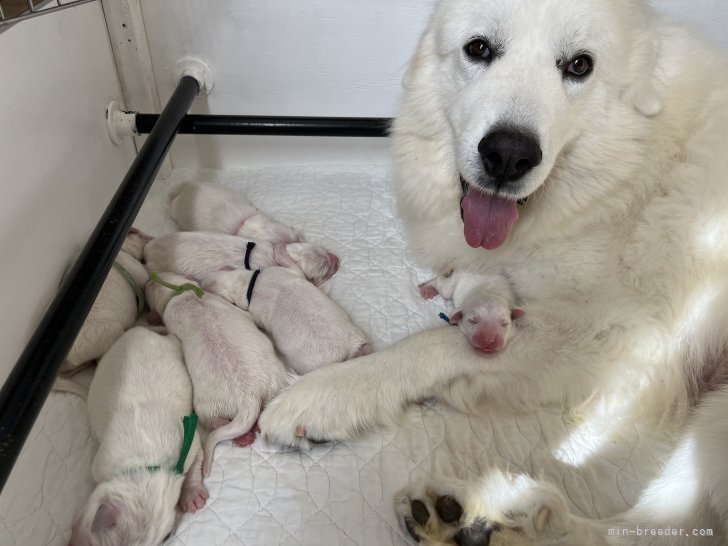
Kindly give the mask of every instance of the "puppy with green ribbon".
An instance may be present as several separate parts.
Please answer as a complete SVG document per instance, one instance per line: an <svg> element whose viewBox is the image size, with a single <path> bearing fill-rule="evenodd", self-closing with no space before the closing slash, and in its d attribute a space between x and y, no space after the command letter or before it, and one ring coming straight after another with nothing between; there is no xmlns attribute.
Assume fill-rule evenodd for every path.
<svg viewBox="0 0 728 546"><path fill-rule="evenodd" d="M152 281L146 286L146 296L151 312L159 313L169 333L180 339L186 365L193 385L195 409L203 426L211 431L204 444L204 475L208 475L212 466L214 450L217 443L229 440L242 447L255 440L254 428L261 408L287 384L287 373L268 337L257 328L249 313L239 309L215 294L203 290L188 279L174 273L152 273Z"/></svg>
<svg viewBox="0 0 728 546"><path fill-rule="evenodd" d="M92 465L92 474L97 484L73 527L71 545L110 544L159 545L174 531L177 504L184 511L194 512L205 504L209 494L201 481L202 452L199 436L196 431L197 417L192 410L192 386L184 364L180 342L173 336L164 336L138 326L125 333L99 362L89 393L88 404L91 431L100 445Z"/></svg>
<svg viewBox="0 0 728 546"><path fill-rule="evenodd" d="M145 304L143 288L149 279L149 274L141 262L144 248L151 238L133 227L128 233L122 248L97 297L89 314L66 359L61 371L66 375L70 375L85 364L100 358L125 331L133 326L139 315L143 312Z"/></svg>

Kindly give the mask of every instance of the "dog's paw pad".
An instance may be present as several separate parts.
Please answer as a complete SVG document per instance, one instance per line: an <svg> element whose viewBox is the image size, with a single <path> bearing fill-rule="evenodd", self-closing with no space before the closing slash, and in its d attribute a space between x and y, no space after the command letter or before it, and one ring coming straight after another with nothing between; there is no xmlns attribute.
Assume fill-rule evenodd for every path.
<svg viewBox="0 0 728 546"><path fill-rule="evenodd" d="M497 527L482 519L478 519L471 525L461 528L454 536L452 541L459 546L489 546L491 534Z"/></svg>
<svg viewBox="0 0 728 546"><path fill-rule="evenodd" d="M414 519L418 524L423 526L426 525L430 517L430 514L426 506L422 501L418 500L413 500L411 504L411 509L412 515Z"/></svg>
<svg viewBox="0 0 728 546"><path fill-rule="evenodd" d="M435 508L438 515L443 522L450 524L456 523L461 517L463 513L463 509L462 507L455 498L449 495L445 495L438 498L435 504Z"/></svg>
<svg viewBox="0 0 728 546"><path fill-rule="evenodd" d="M420 537L416 530L416 526L415 522L411 519L404 517L404 524L406 529L409 534L416 542L420 542Z"/></svg>

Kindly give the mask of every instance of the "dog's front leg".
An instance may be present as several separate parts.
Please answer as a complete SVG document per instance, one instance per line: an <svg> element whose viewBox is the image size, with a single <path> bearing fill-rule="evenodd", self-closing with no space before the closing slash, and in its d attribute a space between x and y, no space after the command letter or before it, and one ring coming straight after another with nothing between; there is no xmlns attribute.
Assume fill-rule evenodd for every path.
<svg viewBox="0 0 728 546"><path fill-rule="evenodd" d="M456 328L446 327L415 334L384 350L346 362L329 365L305 375L285 390L264 409L259 421L262 433L273 442L291 446L308 447L310 442L349 439L375 427L392 423L409 403L420 401L432 396L456 378L481 373L487 368L484 359L473 351L464 335Z"/></svg>

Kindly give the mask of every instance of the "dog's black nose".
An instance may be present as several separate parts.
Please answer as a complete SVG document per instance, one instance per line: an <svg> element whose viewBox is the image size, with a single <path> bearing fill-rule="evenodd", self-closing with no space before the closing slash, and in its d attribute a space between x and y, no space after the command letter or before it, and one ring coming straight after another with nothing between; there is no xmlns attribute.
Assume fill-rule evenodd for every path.
<svg viewBox="0 0 728 546"><path fill-rule="evenodd" d="M486 174L502 182L512 182L518 180L542 161L542 151L539 145L537 138L528 132L518 129L498 129L485 136L480 142L478 146Z"/></svg>

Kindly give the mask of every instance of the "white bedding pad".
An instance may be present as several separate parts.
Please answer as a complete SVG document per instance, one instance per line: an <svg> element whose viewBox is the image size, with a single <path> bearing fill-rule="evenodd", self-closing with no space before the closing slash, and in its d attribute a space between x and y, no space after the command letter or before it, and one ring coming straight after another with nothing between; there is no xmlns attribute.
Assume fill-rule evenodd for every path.
<svg viewBox="0 0 728 546"><path fill-rule="evenodd" d="M438 471L470 478L492 466L544 475L567 493L576 514L605 517L632 505L646 482L657 470L656 460L665 450L663 443L627 424L613 431L595 430L587 423L567 423L560 413L545 411L533 416L485 415L471 418L433 403L409 409L398 429L373 433L357 441L319 446L307 453L269 445L259 438L251 448L237 448L226 442L217 447L213 471L206 483L211 495L206 507L195 515L184 515L170 544L178 546L242 545L391 546L411 543L400 527L393 509L393 495L411 481ZM341 269L322 289L345 308L363 331L370 333L378 350L418 330L443 326L437 312L448 310L441 301L424 302L415 286L428 277L428 272L417 268L405 252L401 226L397 221L389 171L383 168L322 167L278 168L234 173L175 171L170 179L156 182L136 225L154 236L175 229L165 214L169 187L188 180L213 180L242 190L254 204L279 220L303 231L308 240L324 244L341 257ZM82 402L70 395L52 395L0 502L0 545L65 544L73 515L91 489L88 467L94 450Z"/></svg>

